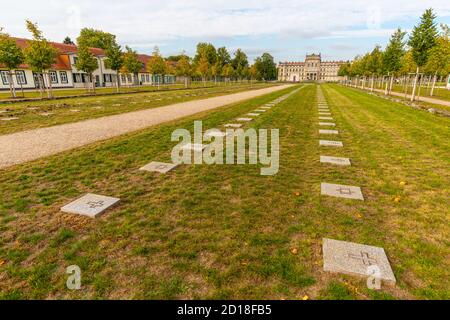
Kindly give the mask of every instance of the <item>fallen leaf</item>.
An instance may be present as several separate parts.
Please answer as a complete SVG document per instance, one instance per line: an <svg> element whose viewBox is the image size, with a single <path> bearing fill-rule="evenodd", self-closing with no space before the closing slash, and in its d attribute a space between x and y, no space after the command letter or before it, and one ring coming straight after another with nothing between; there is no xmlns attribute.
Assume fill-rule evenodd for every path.
<svg viewBox="0 0 450 320"><path fill-rule="evenodd" d="M406 184L406 182L405 181L401 181L400 184L400 186L405 186Z"/></svg>
<svg viewBox="0 0 450 320"><path fill-rule="evenodd" d="M302 299L303 300L309 300L309 299L308 295L304 295Z"/></svg>
<svg viewBox="0 0 450 320"><path fill-rule="evenodd" d="M398 196L394 198L394 202L396 202L396 203L400 202L401 198L402 197Z"/></svg>
<svg viewBox="0 0 450 320"><path fill-rule="evenodd" d="M298 249L296 248L291 248L291 250L290 250L292 254L297 255L298 253Z"/></svg>
<svg viewBox="0 0 450 320"><path fill-rule="evenodd" d="M295 192L295 194L296 196L300 196L300 192Z"/></svg>
<svg viewBox="0 0 450 320"><path fill-rule="evenodd" d="M360 219L363 217L360 213L357 213L356 216L359 220Z"/></svg>
<svg viewBox="0 0 450 320"><path fill-rule="evenodd" d="M5 265L5 260L1 260L0 258L0 265L1 267L4 263Z"/></svg>

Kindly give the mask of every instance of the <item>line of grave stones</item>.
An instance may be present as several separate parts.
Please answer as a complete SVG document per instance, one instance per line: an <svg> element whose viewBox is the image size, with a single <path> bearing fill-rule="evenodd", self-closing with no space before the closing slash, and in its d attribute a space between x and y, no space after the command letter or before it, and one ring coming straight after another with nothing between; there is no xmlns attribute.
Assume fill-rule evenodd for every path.
<svg viewBox="0 0 450 320"><path fill-rule="evenodd" d="M60 211L67 213L83 215L93 218L97 217L120 202L120 199L107 196L89 193L62 207ZM224 125L225 128L241 128L245 122L250 122L256 117L267 111L297 92L299 89L295 90L276 99L258 108L252 112L247 114L247 117L242 117L236 118L236 123L229 123ZM140 170L164 174L174 169L178 164L153 161L138 169ZM183 151L198 152L202 152L208 145L204 144L188 143L181 147ZM212 137L222 137L227 136L225 132L218 130L210 130L207 136Z"/></svg>
<svg viewBox="0 0 450 320"><path fill-rule="evenodd" d="M323 271L347 274L366 277L373 275L389 283L395 283L396 280L386 254L383 248L325 238L323 238ZM321 195L350 199L364 200L360 187L328 183L321 183ZM326 127L336 127L335 122L328 122L333 120L328 104L319 85L317 95L319 119L319 126ZM349 158L326 156L320 155L320 162L342 166L350 166L351 162ZM326 140L319 139L319 145L325 147L343 147L342 141ZM319 129L319 135L339 135L339 130Z"/></svg>

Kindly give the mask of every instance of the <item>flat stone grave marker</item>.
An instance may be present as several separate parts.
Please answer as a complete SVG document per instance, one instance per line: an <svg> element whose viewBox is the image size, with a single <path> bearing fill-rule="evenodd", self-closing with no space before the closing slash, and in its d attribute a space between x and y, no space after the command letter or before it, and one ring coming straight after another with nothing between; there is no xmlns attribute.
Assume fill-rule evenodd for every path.
<svg viewBox="0 0 450 320"><path fill-rule="evenodd" d="M35 111L33 110L39 110L39 108L37 107L29 107L26 109L31 110Z"/></svg>
<svg viewBox="0 0 450 320"><path fill-rule="evenodd" d="M0 110L0 114L6 113L9 111L5 110Z"/></svg>
<svg viewBox="0 0 450 320"><path fill-rule="evenodd" d="M320 116L319 115L319 120L333 120L333 118L332 117Z"/></svg>
<svg viewBox="0 0 450 320"><path fill-rule="evenodd" d="M319 115L331 116L331 113L327 112L320 112L319 110Z"/></svg>
<svg viewBox="0 0 450 320"><path fill-rule="evenodd" d="M218 130L210 130L209 132L207 131L204 135L204 136L209 138L210 137L224 137L228 135L229 133Z"/></svg>
<svg viewBox="0 0 450 320"><path fill-rule="evenodd" d="M247 118L243 117L245 118L238 118L235 120L240 121L248 122L254 120L251 118Z"/></svg>
<svg viewBox="0 0 450 320"><path fill-rule="evenodd" d="M343 143L340 141L321 140L319 140L319 145L322 146L328 146L339 147L343 147Z"/></svg>
<svg viewBox="0 0 450 320"><path fill-rule="evenodd" d="M10 121L17 120L20 118L16 117L11 117L7 118L4 118L0 119L2 121Z"/></svg>
<svg viewBox="0 0 450 320"><path fill-rule="evenodd" d="M261 112L262 113L268 111L266 110L262 110L258 109L253 112Z"/></svg>
<svg viewBox="0 0 450 320"><path fill-rule="evenodd" d="M319 125L324 126L335 126L336 124L335 123L325 122L319 122Z"/></svg>
<svg viewBox="0 0 450 320"><path fill-rule="evenodd" d="M203 151L206 147L206 145L202 144L192 143L188 143L184 145L183 144L182 149L185 150L193 151L195 152L199 152Z"/></svg>
<svg viewBox="0 0 450 320"><path fill-rule="evenodd" d="M320 156L320 162L323 163L327 163L345 166L350 166L351 164L350 159L348 158L337 157L327 156Z"/></svg>
<svg viewBox="0 0 450 320"><path fill-rule="evenodd" d="M324 271L331 272L344 273L344 274L368 277L373 274L372 266L378 267L380 274L377 276L382 280L395 284L396 280L385 252L383 248L361 244L324 238L323 241L323 259L324 263L323 267Z"/></svg>
<svg viewBox="0 0 450 320"><path fill-rule="evenodd" d="M113 106L118 107L116 106L121 106L121 104L113 104Z"/></svg>
<svg viewBox="0 0 450 320"><path fill-rule="evenodd" d="M320 129L319 132L319 134L339 134L338 130L328 130Z"/></svg>
<svg viewBox="0 0 450 320"><path fill-rule="evenodd" d="M115 205L120 201L120 199L106 196L89 193L82 197L62 207L61 210L63 212L84 215L93 218L95 218L106 210Z"/></svg>
<svg viewBox="0 0 450 320"><path fill-rule="evenodd" d="M177 164L169 163L157 162L153 161L155 162L150 162L150 163L140 168L139 170L148 171L153 172L166 173L178 166Z"/></svg>
<svg viewBox="0 0 450 320"><path fill-rule="evenodd" d="M81 111L78 109L70 109L70 112L76 113ZM94 107L97 108L99 107Z"/></svg>
<svg viewBox="0 0 450 320"><path fill-rule="evenodd" d="M351 199L364 200L362 193L360 188L355 186L351 186L335 184L325 183L321 183L321 194L336 197Z"/></svg>
<svg viewBox="0 0 450 320"><path fill-rule="evenodd" d="M51 112L43 112L45 113L41 113L38 115L45 116L50 116L54 114Z"/></svg>
<svg viewBox="0 0 450 320"><path fill-rule="evenodd" d="M253 116L258 116L261 114L255 113L249 113L246 115Z"/></svg>
<svg viewBox="0 0 450 320"><path fill-rule="evenodd" d="M260 108L265 109L269 109L272 107L267 106L263 106Z"/></svg>
<svg viewBox="0 0 450 320"><path fill-rule="evenodd" d="M224 127L237 128L243 127L242 126L242 124L225 124Z"/></svg>

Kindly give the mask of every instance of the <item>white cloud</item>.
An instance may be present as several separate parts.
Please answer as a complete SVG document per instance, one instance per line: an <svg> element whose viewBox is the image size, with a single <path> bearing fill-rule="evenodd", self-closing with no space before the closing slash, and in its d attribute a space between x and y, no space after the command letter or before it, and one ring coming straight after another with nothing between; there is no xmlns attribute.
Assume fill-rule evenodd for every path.
<svg viewBox="0 0 450 320"><path fill-rule="evenodd" d="M342 0L338 1L312 0L295 1L291 0L280 1L258 0L163 0L91 1L85 0L71 1L65 0L53 1L20 0L12 3L8 0L0 0L0 21L9 33L19 36L27 36L24 20L28 18L38 22L48 38L54 40L61 40L67 35L74 37L79 33L79 26L95 27L116 34L121 42L143 47L186 38L201 39L227 38L232 37L276 35L280 37L320 38L340 38L386 36L392 31L392 24L413 18L417 20L425 8L432 6L441 17L450 17L450 3L446 0L430 0L426 2L418 0L380 0L375 4L371 1ZM390 25L386 29L383 25Z"/></svg>

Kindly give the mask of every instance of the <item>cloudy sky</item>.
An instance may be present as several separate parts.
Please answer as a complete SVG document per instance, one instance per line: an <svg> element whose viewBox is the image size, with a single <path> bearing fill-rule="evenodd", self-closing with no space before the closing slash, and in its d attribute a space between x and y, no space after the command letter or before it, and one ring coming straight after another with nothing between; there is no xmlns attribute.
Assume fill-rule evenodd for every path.
<svg viewBox="0 0 450 320"><path fill-rule="evenodd" d="M68 35L74 40L82 27L91 27L114 33L121 44L127 44L143 53L150 53L155 45L159 46L164 55L176 54L184 50L189 54L194 54L196 42L207 41L219 46L226 46L232 51L240 47L252 58L264 52L270 52L277 61L296 60L303 60L305 53L321 52L324 59L351 59L357 54L370 50L376 44L385 45L392 31L398 27L410 31L426 7L434 7L438 22L450 24L450 0L385 0L375 1L341 0L337 1L323 0L124 0L76 0L22 0L18 1L0 0L0 24L9 34L20 37L29 37L24 24L26 17L38 23L46 37L53 41L61 41Z"/></svg>

